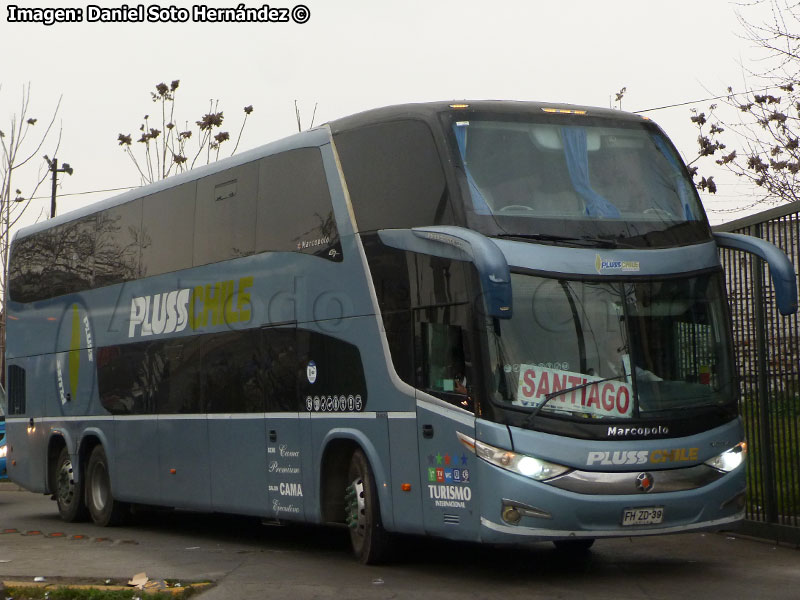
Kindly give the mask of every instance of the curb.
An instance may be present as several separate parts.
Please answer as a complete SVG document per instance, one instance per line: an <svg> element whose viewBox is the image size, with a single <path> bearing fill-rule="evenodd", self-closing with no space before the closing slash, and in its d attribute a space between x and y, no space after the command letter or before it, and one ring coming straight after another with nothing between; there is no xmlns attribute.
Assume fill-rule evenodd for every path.
<svg viewBox="0 0 800 600"><path fill-rule="evenodd" d="M7 588L35 588L47 590L65 589L78 590L121 591L140 591L151 594L158 593L163 593L177 595L185 593L190 587L197 592L201 591L212 586L211 582L204 582L189 584L183 587L166 587L156 582L150 582L154 585L145 585L143 589L128 585L106 585L74 584L55 582L39 582L12 580L0 580L0 591L5 592Z"/></svg>

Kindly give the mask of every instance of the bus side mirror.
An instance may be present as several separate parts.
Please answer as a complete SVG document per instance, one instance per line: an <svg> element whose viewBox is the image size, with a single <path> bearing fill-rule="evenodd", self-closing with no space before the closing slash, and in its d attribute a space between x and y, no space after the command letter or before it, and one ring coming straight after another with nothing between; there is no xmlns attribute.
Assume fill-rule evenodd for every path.
<svg viewBox="0 0 800 600"><path fill-rule="evenodd" d="M493 318L508 319L512 317L512 298L510 270L504 254L489 238L479 233L458 226L432 226L409 229L386 229L377 231L381 241L388 246L417 253L469 262L473 263L478 272L488 315Z"/></svg>
<svg viewBox="0 0 800 600"><path fill-rule="evenodd" d="M798 307L798 294L796 277L793 266L786 255L773 244L759 238L739 234L715 232L714 237L718 247L739 250L757 255L767 262L775 290L778 309L782 315L796 314Z"/></svg>

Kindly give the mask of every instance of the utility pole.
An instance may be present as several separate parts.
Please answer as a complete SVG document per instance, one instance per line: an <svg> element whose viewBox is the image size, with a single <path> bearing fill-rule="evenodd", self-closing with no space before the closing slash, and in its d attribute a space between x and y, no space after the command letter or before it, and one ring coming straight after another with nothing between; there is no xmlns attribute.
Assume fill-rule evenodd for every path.
<svg viewBox="0 0 800 600"><path fill-rule="evenodd" d="M58 168L58 163L57 158L53 157L52 162L46 154L44 157L48 164L49 168L52 173L51 209L50 216L51 218L55 217L56 211L57 178L57 173L66 173L72 176L74 169L67 163L63 163L61 169Z"/></svg>

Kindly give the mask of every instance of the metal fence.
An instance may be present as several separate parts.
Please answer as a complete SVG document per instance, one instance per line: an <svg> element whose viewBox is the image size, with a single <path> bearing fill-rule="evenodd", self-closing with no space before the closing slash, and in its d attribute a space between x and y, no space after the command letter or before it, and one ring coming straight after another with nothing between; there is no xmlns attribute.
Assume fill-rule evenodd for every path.
<svg viewBox="0 0 800 600"><path fill-rule="evenodd" d="M741 395L740 406L745 425L749 449L748 486L746 510L747 519L741 531L761 537L800 545L800 332L797 315L781 316L775 304L774 291L766 265L759 259L747 254L726 249L721 252L726 274ZM715 231L742 233L767 240L779 247L788 255L797 270L800 263L800 201L716 227Z"/></svg>

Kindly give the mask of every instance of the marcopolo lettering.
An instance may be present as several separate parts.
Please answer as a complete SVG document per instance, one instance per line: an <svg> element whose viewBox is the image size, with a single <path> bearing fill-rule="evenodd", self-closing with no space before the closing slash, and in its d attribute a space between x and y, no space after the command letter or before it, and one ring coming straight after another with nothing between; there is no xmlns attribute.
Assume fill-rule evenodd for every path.
<svg viewBox="0 0 800 600"><path fill-rule="evenodd" d="M129 337L167 334L183 331L188 325L193 331L202 327L249 322L251 315L251 300L249 290L253 284L253 277L249 276L234 280L223 281L151 295L132 298L131 303L129 329Z"/></svg>
<svg viewBox="0 0 800 600"><path fill-rule="evenodd" d="M656 427L625 427L609 426L607 432L607 437L622 437L635 436L646 437L658 435L669 435L669 427L660 425Z"/></svg>

